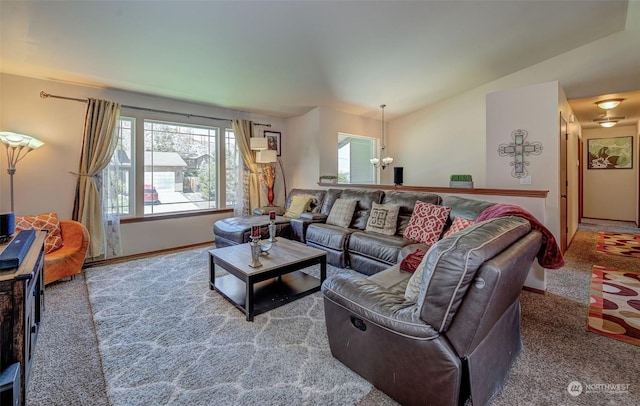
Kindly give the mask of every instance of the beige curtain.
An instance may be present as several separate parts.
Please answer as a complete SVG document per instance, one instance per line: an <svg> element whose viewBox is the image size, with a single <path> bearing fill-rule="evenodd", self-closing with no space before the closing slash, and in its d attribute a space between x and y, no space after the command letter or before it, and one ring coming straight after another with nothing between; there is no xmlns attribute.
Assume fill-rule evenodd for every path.
<svg viewBox="0 0 640 406"><path fill-rule="evenodd" d="M117 103L105 100L89 99L85 119L84 132L73 213L73 219L82 222L87 228L90 235L90 241L88 257L93 258L104 255L104 232L102 214L102 206L100 188L97 183L100 173L108 164L113 154L117 144L117 137L115 133L119 119L121 106Z"/></svg>
<svg viewBox="0 0 640 406"><path fill-rule="evenodd" d="M249 194L248 198L249 214L251 214L255 208L260 207L260 192L258 174L259 169L255 161L254 153L250 148L250 139L253 134L253 122L246 120L233 120L232 123L238 147L245 166L247 167L250 172L249 179Z"/></svg>

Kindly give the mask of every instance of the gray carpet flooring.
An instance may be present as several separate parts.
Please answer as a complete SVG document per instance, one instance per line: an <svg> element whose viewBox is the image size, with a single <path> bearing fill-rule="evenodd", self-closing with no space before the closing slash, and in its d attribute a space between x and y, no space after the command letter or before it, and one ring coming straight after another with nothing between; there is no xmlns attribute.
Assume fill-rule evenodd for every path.
<svg viewBox="0 0 640 406"><path fill-rule="evenodd" d="M149 258L88 270L71 281L52 284L46 288L45 317L38 340L27 401L28 405L114 405L271 404L396 405L393 401L336 361L332 359L326 345L320 293L315 294L257 317L254 323L245 322L240 312L208 289L206 256L196 250ZM640 405L640 347L617 341L586 331L586 321L591 264L640 271L640 260L595 252L596 231L580 228L567 252L565 268L547 271L548 292L544 295L524 291L521 296L524 352L516 361L502 391L492 400L494 405L606 405ZM567 389L574 380L584 388L580 395L572 397ZM244 353L250 355L230 363L219 362L224 358ZM284 368L282 362L285 357L305 366Z"/></svg>

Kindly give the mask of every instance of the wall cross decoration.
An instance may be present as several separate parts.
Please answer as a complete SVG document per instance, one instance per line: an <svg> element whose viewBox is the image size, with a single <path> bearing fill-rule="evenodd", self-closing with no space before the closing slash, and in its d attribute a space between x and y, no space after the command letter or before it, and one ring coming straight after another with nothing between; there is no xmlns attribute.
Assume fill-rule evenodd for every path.
<svg viewBox="0 0 640 406"><path fill-rule="evenodd" d="M511 134L513 141L507 144L500 144L498 150L500 157L507 156L515 158L509 163L513 168L511 173L514 178L522 178L527 176L528 172L526 168L529 165L529 161L524 160L524 156L535 155L540 155L542 152L542 146L541 142L533 142L525 141L529 133L525 130L518 129L513 131Z"/></svg>

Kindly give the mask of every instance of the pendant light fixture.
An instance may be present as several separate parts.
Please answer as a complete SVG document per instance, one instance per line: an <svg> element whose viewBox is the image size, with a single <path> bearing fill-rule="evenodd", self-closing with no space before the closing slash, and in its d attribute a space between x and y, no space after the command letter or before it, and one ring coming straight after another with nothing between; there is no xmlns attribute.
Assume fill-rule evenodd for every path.
<svg viewBox="0 0 640 406"><path fill-rule="evenodd" d="M385 104L381 104L380 107L382 111L382 122L381 139L380 158L376 157L370 159L370 162L374 167L383 169L383 170L393 162L393 158L388 156L385 157L385 148L384 137L385 131L384 112Z"/></svg>
<svg viewBox="0 0 640 406"><path fill-rule="evenodd" d="M623 100L624 99L606 99L608 100L604 100L596 102L596 105L600 108L606 110L612 109L617 107Z"/></svg>

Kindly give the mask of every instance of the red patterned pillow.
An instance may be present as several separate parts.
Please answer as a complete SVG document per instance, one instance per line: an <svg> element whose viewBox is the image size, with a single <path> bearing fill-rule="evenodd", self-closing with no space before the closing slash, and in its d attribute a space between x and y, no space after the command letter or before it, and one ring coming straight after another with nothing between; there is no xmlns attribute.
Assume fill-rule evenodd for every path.
<svg viewBox="0 0 640 406"><path fill-rule="evenodd" d="M452 234L462 230L469 226L474 224L476 222L460 217L455 217L449 229L443 236L443 238L445 238Z"/></svg>
<svg viewBox="0 0 640 406"><path fill-rule="evenodd" d="M443 206L417 201L410 219L409 224L405 230L403 237L427 244L432 245L437 242L441 234L451 209L452 208Z"/></svg>
<svg viewBox="0 0 640 406"><path fill-rule="evenodd" d="M59 220L58 221L57 213L53 212L32 216L16 216L15 232L19 232L18 231L31 229L36 230L47 230L48 234L45 240L45 253L49 253L57 249L61 248L63 244Z"/></svg>
<svg viewBox="0 0 640 406"><path fill-rule="evenodd" d="M416 249L415 251L409 254L403 258L400 265L400 269L404 271L413 273L417 268L420 264L426 252L420 249Z"/></svg>

